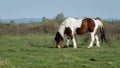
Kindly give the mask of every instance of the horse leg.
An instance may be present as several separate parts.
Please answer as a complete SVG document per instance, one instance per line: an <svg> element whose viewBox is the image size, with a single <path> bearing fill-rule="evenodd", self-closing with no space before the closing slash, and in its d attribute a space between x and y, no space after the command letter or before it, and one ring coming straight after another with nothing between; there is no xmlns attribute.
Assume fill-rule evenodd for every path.
<svg viewBox="0 0 120 68"><path fill-rule="evenodd" d="M73 48L77 48L77 46L74 34L73 35L73 39L72 37L73 44Z"/></svg>
<svg viewBox="0 0 120 68"><path fill-rule="evenodd" d="M97 35L95 35L96 41L96 46L99 47L100 47L100 45L99 40Z"/></svg>
<svg viewBox="0 0 120 68"><path fill-rule="evenodd" d="M66 45L63 47L66 47L64 48L69 47L70 39L71 38L67 37Z"/></svg>
<svg viewBox="0 0 120 68"><path fill-rule="evenodd" d="M70 40L68 37L67 41L66 46L69 46Z"/></svg>
<svg viewBox="0 0 120 68"><path fill-rule="evenodd" d="M75 38L72 39L73 43L73 48L77 48L76 42Z"/></svg>
<svg viewBox="0 0 120 68"><path fill-rule="evenodd" d="M95 35L94 37L95 33L93 31L91 34L91 41L88 47L89 48L93 47L94 39L95 41Z"/></svg>

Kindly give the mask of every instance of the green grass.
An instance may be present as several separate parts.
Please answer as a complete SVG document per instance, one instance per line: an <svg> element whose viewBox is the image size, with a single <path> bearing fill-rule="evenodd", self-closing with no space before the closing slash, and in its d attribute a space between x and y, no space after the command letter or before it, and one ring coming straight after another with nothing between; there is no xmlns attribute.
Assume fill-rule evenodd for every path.
<svg viewBox="0 0 120 68"><path fill-rule="evenodd" d="M89 49L87 49L87 47L88 43L83 43L83 40L82 42L81 37L77 38L78 49L73 49L72 47L59 49L55 48L54 41L54 35L48 34L44 34L37 35L39 34L33 34L33 35L15 36L1 36L0 39L0 68L120 68L120 40L115 40L117 39L112 40L112 41L111 45L106 45L105 43L101 43L101 48L97 48L94 46L93 48Z"/></svg>

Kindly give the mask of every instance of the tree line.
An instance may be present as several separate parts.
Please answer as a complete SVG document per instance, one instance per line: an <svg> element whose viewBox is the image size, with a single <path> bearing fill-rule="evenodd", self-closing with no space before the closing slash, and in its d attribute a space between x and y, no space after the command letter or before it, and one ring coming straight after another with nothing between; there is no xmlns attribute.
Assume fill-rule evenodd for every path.
<svg viewBox="0 0 120 68"><path fill-rule="evenodd" d="M54 18L50 19L45 17L43 17L41 22L35 22L33 21L29 23L17 23L14 21L10 21L9 23L1 22L0 20L0 36L7 35L19 35L34 34L42 34L44 33L55 34L61 22L67 18L68 17L65 17L63 13L61 13L57 14ZM109 36L109 38L114 37L118 38L119 40L120 38L120 20L106 20L99 18L101 17L96 17L96 19L100 19L103 23L105 27L107 36Z"/></svg>

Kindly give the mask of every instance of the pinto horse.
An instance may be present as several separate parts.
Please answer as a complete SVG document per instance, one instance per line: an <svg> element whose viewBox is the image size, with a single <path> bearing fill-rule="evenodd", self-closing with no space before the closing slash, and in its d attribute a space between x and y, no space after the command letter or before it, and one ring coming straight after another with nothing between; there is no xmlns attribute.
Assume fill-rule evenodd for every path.
<svg viewBox="0 0 120 68"><path fill-rule="evenodd" d="M89 48L93 47L94 41L96 38L96 46L99 47L100 47L100 44L97 33L95 33L99 30L97 29L100 29L101 37L101 39L106 41L106 39L103 25L101 21L100 20L96 20L91 18L78 19L72 18L68 18L62 22L56 34L55 38L56 46L57 48L61 48L63 43L63 39L64 39L66 33L67 39L66 45L68 48L70 40L71 39L73 43L73 48L77 48L76 40L75 39L75 35L78 34L78 35L83 34L89 32L90 32L91 36L91 41L88 47Z"/></svg>

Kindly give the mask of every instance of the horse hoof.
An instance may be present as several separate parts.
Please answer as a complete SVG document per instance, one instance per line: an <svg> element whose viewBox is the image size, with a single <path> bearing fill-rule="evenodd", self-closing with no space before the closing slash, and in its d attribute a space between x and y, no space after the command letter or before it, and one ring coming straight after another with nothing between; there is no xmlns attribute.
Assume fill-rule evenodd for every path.
<svg viewBox="0 0 120 68"><path fill-rule="evenodd" d="M88 46L87 48L92 48L92 46Z"/></svg>
<svg viewBox="0 0 120 68"><path fill-rule="evenodd" d="M59 46L56 47L59 49L61 49L61 47Z"/></svg>
<svg viewBox="0 0 120 68"><path fill-rule="evenodd" d="M74 47L72 48L76 48L78 47Z"/></svg>

